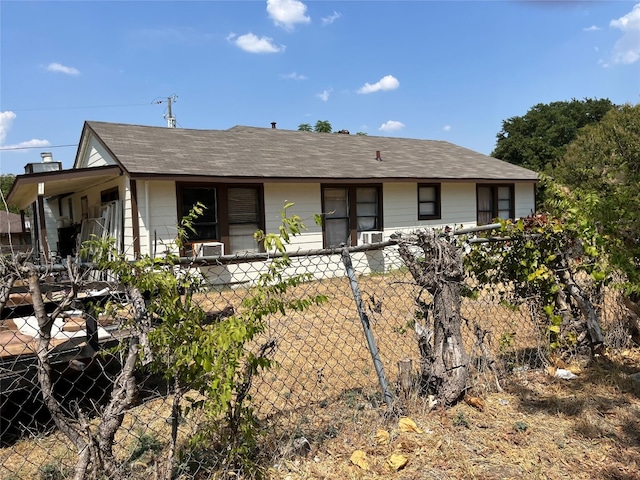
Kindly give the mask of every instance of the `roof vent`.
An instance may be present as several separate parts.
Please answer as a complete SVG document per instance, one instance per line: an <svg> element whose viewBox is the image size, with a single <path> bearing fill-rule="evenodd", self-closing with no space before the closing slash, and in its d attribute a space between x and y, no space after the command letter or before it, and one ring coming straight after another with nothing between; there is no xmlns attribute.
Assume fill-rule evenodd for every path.
<svg viewBox="0 0 640 480"><path fill-rule="evenodd" d="M271 125L272 129L276 129L276 122L271 122Z"/></svg>

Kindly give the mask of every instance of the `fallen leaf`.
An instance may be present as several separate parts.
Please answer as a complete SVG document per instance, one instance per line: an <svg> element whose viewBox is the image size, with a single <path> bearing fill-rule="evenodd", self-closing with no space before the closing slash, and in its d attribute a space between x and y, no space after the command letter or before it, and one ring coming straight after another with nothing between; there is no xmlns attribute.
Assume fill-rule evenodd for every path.
<svg viewBox="0 0 640 480"><path fill-rule="evenodd" d="M375 437L374 437L377 444L382 446L388 444L390 440L390 435L388 431L382 429L378 429L376 432Z"/></svg>
<svg viewBox="0 0 640 480"><path fill-rule="evenodd" d="M403 432L408 432L423 433L423 431L417 427L417 424L411 419L407 417L403 417L399 419L399 430Z"/></svg>
<svg viewBox="0 0 640 480"><path fill-rule="evenodd" d="M406 456L398 454L392 454L387 460L387 465L393 470L397 471L401 469L406 466L408 462L408 458Z"/></svg>
<svg viewBox="0 0 640 480"><path fill-rule="evenodd" d="M351 462L364 470L368 470L369 468L369 464L366 459L366 453L361 450L357 450L352 453L350 460Z"/></svg>
<svg viewBox="0 0 640 480"><path fill-rule="evenodd" d="M484 410L485 406L484 402L481 398L477 397L465 396L464 401L469 405L477 409L482 412Z"/></svg>

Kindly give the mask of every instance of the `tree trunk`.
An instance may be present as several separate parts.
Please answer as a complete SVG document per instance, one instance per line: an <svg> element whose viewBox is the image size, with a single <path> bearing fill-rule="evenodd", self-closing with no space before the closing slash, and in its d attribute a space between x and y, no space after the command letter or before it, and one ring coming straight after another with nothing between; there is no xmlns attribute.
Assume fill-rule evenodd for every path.
<svg viewBox="0 0 640 480"><path fill-rule="evenodd" d="M637 345L640 345L640 302L636 295L629 296L625 295L622 295L623 304L624 304L628 311L627 325L626 326L629 332L630 339Z"/></svg>
<svg viewBox="0 0 640 480"><path fill-rule="evenodd" d="M460 286L464 276L461 254L455 245L431 230L422 230L413 235L399 238L399 252L417 284L429 292L433 297L432 305L426 306L420 302L425 324L416 326L418 341L422 356L422 384L429 393L433 393L444 405L451 405L461 399L467 387L469 359L463 345L461 331L462 318L460 312L461 305ZM410 245L421 247L422 253L417 257Z"/></svg>

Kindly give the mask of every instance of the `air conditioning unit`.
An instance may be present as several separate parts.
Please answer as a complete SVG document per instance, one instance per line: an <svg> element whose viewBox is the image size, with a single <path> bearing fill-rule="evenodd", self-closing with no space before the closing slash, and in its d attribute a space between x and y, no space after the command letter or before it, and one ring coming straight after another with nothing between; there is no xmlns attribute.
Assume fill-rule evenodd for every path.
<svg viewBox="0 0 640 480"><path fill-rule="evenodd" d="M224 255L224 244L221 242L202 242L198 243L192 243L193 253L193 257L211 257L220 256Z"/></svg>
<svg viewBox="0 0 640 480"><path fill-rule="evenodd" d="M379 243L383 242L384 237L384 233L381 231L364 231L366 232L361 232L360 237L360 244L368 244Z"/></svg>

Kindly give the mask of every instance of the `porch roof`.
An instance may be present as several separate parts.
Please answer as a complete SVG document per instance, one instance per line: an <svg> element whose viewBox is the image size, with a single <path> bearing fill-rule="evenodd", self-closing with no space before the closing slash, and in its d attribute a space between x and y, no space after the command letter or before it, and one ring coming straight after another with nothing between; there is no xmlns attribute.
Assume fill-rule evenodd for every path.
<svg viewBox="0 0 640 480"><path fill-rule="evenodd" d="M71 194L75 191L98 185L122 174L122 169L118 166L104 166L98 167L17 175L7 198L8 203L17 205L22 210L37 199L39 185L43 184L43 196L48 197Z"/></svg>

